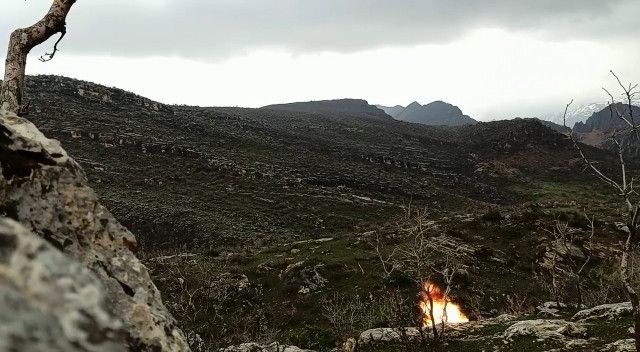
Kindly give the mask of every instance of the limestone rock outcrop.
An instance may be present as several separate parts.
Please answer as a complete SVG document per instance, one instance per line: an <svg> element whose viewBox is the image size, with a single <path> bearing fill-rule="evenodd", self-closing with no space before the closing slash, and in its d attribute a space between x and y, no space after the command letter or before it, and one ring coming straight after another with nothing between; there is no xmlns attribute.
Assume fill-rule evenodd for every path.
<svg viewBox="0 0 640 352"><path fill-rule="evenodd" d="M531 320L519 321L513 324L504 331L504 338L511 341L514 337L527 336L536 338L538 341L542 341L550 339L563 340L570 338L577 338L584 337L587 331L585 327L578 323L569 322L562 320L540 319Z"/></svg>
<svg viewBox="0 0 640 352"><path fill-rule="evenodd" d="M36 236L15 221L0 216L0 308L0 351L49 351L53 352L98 351L123 351L125 344L122 323L109 312L102 284L90 270L75 262L41 238Z"/></svg>
<svg viewBox="0 0 640 352"><path fill-rule="evenodd" d="M86 177L80 166L65 152L57 141L48 139L28 120L12 115L0 116L0 215L13 219L95 274L103 287L109 313L122 322L122 327L129 349L137 351L188 351L189 347L174 319L163 304L159 292L150 278L148 270L135 256L136 238L116 220L108 210L100 204L94 191L88 186ZM0 321L0 327L4 328L5 321Z"/></svg>
<svg viewBox="0 0 640 352"><path fill-rule="evenodd" d="M579 311L571 319L578 321L607 320L614 320L621 317L626 316L630 316L632 312L632 307L630 302L624 302L620 303L606 304Z"/></svg>
<svg viewBox="0 0 640 352"><path fill-rule="evenodd" d="M311 350L302 349L298 347L294 346L283 345L274 342L274 343L263 345L256 343L246 343L235 346L232 346L218 350L221 352L315 352Z"/></svg>

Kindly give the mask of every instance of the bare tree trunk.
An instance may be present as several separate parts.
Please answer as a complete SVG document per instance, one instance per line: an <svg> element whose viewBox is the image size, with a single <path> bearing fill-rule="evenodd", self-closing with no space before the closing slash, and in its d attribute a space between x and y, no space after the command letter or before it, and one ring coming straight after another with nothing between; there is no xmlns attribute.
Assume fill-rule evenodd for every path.
<svg viewBox="0 0 640 352"><path fill-rule="evenodd" d="M439 334L436 320L435 320L433 299L430 292L428 294L429 308L429 312L431 321L431 325L434 337L437 340L439 338Z"/></svg>
<svg viewBox="0 0 640 352"><path fill-rule="evenodd" d="M57 51L57 45L66 33L66 17L76 0L54 0L47 14L39 21L30 27L17 29L11 34L6 58L4 78L0 92L0 113L4 113L8 112L20 115L22 112L22 101L25 82L25 72L28 53L35 47L44 42L56 33L61 33L61 36L54 46L53 51L40 59L43 61L51 60Z"/></svg>
<svg viewBox="0 0 640 352"><path fill-rule="evenodd" d="M631 282L630 277L629 257L631 252L631 240L635 234L635 220L632 220L630 225L629 232L623 251L621 262L621 275L623 284L632 306L632 310L634 325L634 336L636 351L640 351L640 298L638 295ZM637 209L635 214L633 219L637 218Z"/></svg>

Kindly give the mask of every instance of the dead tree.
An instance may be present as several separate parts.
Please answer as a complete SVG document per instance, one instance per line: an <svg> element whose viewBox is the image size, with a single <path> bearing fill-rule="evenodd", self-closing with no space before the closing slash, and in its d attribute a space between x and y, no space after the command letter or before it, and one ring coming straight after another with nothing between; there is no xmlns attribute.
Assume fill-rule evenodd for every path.
<svg viewBox="0 0 640 352"><path fill-rule="evenodd" d="M379 237L377 240L376 251L386 275L391 276L395 271L411 279L420 289L419 297L425 304L426 312L429 316L429 326L435 340L444 336L446 323L448 319L446 310L448 303L447 298L451 291L454 281L455 274L465 267L463 263L466 255L457 243L451 242L449 238L436 232L429 224L424 221L426 213L418 211L414 217L409 216L404 224L399 225L407 237L407 243L394 247L390 254L383 256ZM420 332L423 342L426 340L423 329L426 317L421 315L416 321L416 326ZM444 299L444 306L440 308L443 312L437 311L434 303L436 299ZM439 281L444 284L442 289L432 284ZM442 316L439 321L435 316Z"/></svg>
<svg viewBox="0 0 640 352"><path fill-rule="evenodd" d="M17 29L11 34L6 58L4 78L0 92L0 113L12 113L18 115L24 115L24 109L22 103L24 92L26 63L29 52L35 47L41 44L57 33L60 33L60 37L56 42L51 53L47 53L40 58L41 61L49 61L54 57L58 50L58 45L66 34L66 18L71 8L77 0L54 0L48 12L41 20L29 27Z"/></svg>
<svg viewBox="0 0 640 352"><path fill-rule="evenodd" d="M607 90L602 88L610 98L609 105L610 114L612 119L617 118L622 122L623 128L615 130L610 140L615 145L620 172L618 176L609 176L594 162L586 156L581 145L575 136L573 130L566 125L566 117L568 109L572 103L567 104L564 115L564 126L568 132L566 134L589 170L611 189L622 201L626 210L626 239L623 245L620 267L621 278L622 284L631 303L635 331L634 336L636 351L640 351L640 296L631 281L632 268L629 263L634 241L637 241L637 234L640 211L640 198L634 188L634 179L630 174L625 159L625 151L623 145L624 140L629 141L628 145L635 143L640 145L640 124L636 124L633 109L633 98L637 93L638 85L625 85L612 70L612 74L622 91L628 111L620 111L617 106L613 95Z"/></svg>
<svg viewBox="0 0 640 352"><path fill-rule="evenodd" d="M595 233L594 222L594 218L585 217L586 221L590 224L590 234L586 239L580 238L569 227L567 223L557 220L552 230L547 230L550 236L551 242L551 256L549 266L550 266L551 284L550 290L557 307L561 308L561 299L563 295L567 299L569 298L568 291L576 298L575 305L576 311L582 307L583 297L583 292L582 288L587 270L589 264L592 258L591 248L592 244L592 239ZM572 252L574 248L579 250L583 257L576 257ZM581 244L581 248L577 247Z"/></svg>

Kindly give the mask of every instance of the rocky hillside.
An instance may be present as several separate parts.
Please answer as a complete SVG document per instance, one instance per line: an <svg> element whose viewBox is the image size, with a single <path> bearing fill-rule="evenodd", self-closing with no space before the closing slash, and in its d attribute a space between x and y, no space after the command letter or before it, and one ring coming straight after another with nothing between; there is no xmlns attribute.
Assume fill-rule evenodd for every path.
<svg viewBox="0 0 640 352"><path fill-rule="evenodd" d="M461 110L456 106L440 101L437 101L424 105L414 102L397 113L394 118L398 120L436 126L453 126L472 125L478 122L468 116L463 114Z"/></svg>
<svg viewBox="0 0 640 352"><path fill-rule="evenodd" d="M609 107L606 107L602 110L595 113L583 123L581 122L576 123L574 130L579 140L583 143L600 148L616 152L618 148L611 138L615 133L620 144L625 153L631 157L637 157L640 153L640 146L635 137L631 135L629 125L617 116L617 112L614 109L613 116ZM620 103L615 105L615 109L630 120L636 120L632 123L638 124L637 120L640 118L640 107L633 106L630 113L628 105Z"/></svg>
<svg viewBox="0 0 640 352"><path fill-rule="evenodd" d="M569 131L569 127L566 127L563 125L558 124L551 121L543 120L538 120L544 125L560 133L566 133Z"/></svg>
<svg viewBox="0 0 640 352"><path fill-rule="evenodd" d="M367 101L358 99L340 99L338 100L329 100L291 103L285 104L269 105L262 108L265 109L281 111L326 114L337 116L358 117L363 118L385 120L392 119L384 111L374 106L370 105Z"/></svg>
<svg viewBox="0 0 640 352"><path fill-rule="evenodd" d="M406 276L385 274L377 249L387 256L398 246L413 244L412 229L423 228L446 249L459 249L465 254L464 267L451 295L472 320L487 319L515 310L518 302L527 307L550 300L546 286L549 252L548 232L559 218L570 223L577 239L586 237L583 209L594 209L598 215L598 249L591 262L606 283L616 255L603 243L616 243L617 197L592 194L602 189L591 185L567 139L535 120L502 121L457 127L429 126L398 121L328 114L255 109L168 106L116 89L61 77L29 77L27 95L31 108L31 118L46 134L58 138L85 170L87 180L116 218L138 235L140 256L195 350L208 350L251 342L262 345L276 341L315 350L328 350L348 335L355 338L371 328L395 326L391 298L403 298L403 321L415 319L416 289ZM590 303L604 303L600 297L621 300L616 285L591 285L613 290L589 298ZM347 326L331 319L329 308L359 317ZM588 154L601 161L607 153L585 146ZM116 285L127 295L133 283L119 279L125 286ZM420 227L410 221L418 213ZM29 171L14 167L25 175Z"/></svg>
<svg viewBox="0 0 640 352"><path fill-rule="evenodd" d="M189 351L187 340L164 305L146 267L134 255L137 245L136 238L113 217L109 211L100 204L93 190L89 187L83 170L55 140L48 139L30 122L14 115L1 115L0 120L0 233L0 334L0 351Z"/></svg>
<svg viewBox="0 0 640 352"><path fill-rule="evenodd" d="M222 243L242 243L241 238L285 240L300 237L320 237L348 230L357 224L380 221L407 201L426 202L443 209L469 202L506 202L514 196L507 190L496 188L498 180L480 172L487 164L524 151L526 144L516 151L514 145L528 141L520 137L521 124L539 130L530 143L544 142L537 150L548 150L566 158L574 156L561 136L533 121L520 121L482 124L461 130L413 125L386 119L367 119L321 114L285 112L270 109L202 108L164 105L120 90L60 77L41 76L29 78L28 85L32 120L46 133L61 140L86 168L90 180L108 205L125 224L141 235L145 243L152 246L195 245L214 248ZM532 163L549 163L562 167L567 164L544 153L538 153L527 158ZM475 135L501 136L513 133L509 140L493 139L491 146ZM543 172L520 163L518 172ZM559 144L565 146L564 152L556 149Z"/></svg>

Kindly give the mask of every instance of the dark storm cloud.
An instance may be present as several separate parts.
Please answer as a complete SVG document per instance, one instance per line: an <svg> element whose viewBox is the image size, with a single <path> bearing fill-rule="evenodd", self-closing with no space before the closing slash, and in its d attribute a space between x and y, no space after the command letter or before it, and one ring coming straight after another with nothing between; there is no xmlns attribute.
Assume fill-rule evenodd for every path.
<svg viewBox="0 0 640 352"><path fill-rule="evenodd" d="M201 59L222 58L262 47L282 48L295 53L324 51L351 52L370 48L448 42L476 28L500 28L512 31L527 31L551 40L620 38L634 35L635 22L640 14L640 1L635 0L350 0L97 0L77 2L69 18L69 36L64 44L67 52L97 53L123 56L161 56L176 55Z"/></svg>

